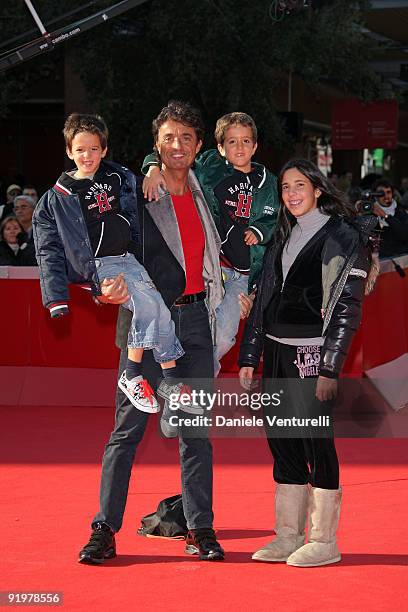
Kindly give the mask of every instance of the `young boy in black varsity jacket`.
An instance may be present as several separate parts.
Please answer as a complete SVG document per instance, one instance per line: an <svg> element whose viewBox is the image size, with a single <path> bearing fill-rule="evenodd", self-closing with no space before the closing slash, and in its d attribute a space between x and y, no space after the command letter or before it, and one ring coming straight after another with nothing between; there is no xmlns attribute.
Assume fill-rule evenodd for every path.
<svg viewBox="0 0 408 612"><path fill-rule="evenodd" d="M68 157L75 162L76 168L70 172L63 172L55 185L41 198L34 213L33 226L36 254L40 270L40 280L44 306L48 308L53 318L68 314L68 282L89 283L94 296L100 295L100 283L124 273L131 299L123 305L134 313L128 339L128 359L126 367L118 382L118 386L139 410L150 413L159 411L159 405L148 383L142 376L141 363L144 349L152 349L156 360L161 366L164 378L158 388L158 394L166 399L181 391L183 384L176 380L176 361L184 352L175 333L175 327L168 310L145 269L129 250L131 244L139 241L139 225L136 194L136 176L125 167L106 161L108 130L102 117L75 113L68 117L63 130ZM202 408L182 405L181 410L201 414Z"/></svg>

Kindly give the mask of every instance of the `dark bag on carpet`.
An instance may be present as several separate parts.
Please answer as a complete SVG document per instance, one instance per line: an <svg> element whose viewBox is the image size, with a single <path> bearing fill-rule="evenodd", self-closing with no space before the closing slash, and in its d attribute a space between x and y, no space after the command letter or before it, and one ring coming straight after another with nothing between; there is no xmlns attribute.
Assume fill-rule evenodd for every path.
<svg viewBox="0 0 408 612"><path fill-rule="evenodd" d="M185 538L188 531L186 521L184 514L181 495L175 495L159 502L156 512L144 516L141 520L141 526L138 530L138 535L148 536L174 538Z"/></svg>

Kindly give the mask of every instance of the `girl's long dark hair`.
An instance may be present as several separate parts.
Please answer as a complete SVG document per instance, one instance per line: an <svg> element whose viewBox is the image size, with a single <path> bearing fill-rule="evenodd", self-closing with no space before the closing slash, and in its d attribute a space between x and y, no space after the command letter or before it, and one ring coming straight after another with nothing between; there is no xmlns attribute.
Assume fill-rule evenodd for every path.
<svg viewBox="0 0 408 612"><path fill-rule="evenodd" d="M284 173L288 170L295 168L310 181L313 187L319 189L321 193L317 201L317 207L325 214L332 216L334 215L351 219L356 216L356 211L347 201L345 195L336 188L327 177L325 177L316 165L312 162L308 160L299 158L288 161L283 167L279 175L278 182L278 192L281 205L278 215L276 235L284 244L290 235L292 228L296 222L296 218L291 214L283 203L282 196L282 181Z"/></svg>

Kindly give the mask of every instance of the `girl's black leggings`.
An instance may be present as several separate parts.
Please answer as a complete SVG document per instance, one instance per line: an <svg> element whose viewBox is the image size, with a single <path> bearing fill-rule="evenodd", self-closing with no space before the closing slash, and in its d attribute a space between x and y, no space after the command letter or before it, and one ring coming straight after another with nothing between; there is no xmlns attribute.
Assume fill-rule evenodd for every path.
<svg viewBox="0 0 408 612"><path fill-rule="evenodd" d="M265 409L265 428L269 446L274 459L273 475L276 482L283 484L311 484L314 488L339 489L339 465L334 441L332 427L326 428L325 437L316 437L312 428L299 428L302 437L291 437L296 435L295 430L284 430L290 437L276 437L276 429L269 427L266 415L278 413L274 407ZM320 347L301 347L284 344L265 338L263 381L264 391L272 387L276 391L277 385L283 387L284 391L280 417L296 415L300 417L330 414L330 423L332 409L328 402L320 403L314 395L320 356Z"/></svg>

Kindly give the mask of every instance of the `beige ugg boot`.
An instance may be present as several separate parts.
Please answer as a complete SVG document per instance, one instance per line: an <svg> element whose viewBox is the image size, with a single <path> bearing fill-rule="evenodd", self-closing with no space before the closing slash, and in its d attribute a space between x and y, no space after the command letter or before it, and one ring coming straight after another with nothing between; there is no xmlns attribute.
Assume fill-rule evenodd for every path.
<svg viewBox="0 0 408 612"><path fill-rule="evenodd" d="M267 544L252 555L252 560L267 562L283 562L298 548L304 545L305 537L305 529L307 518L308 496L308 485L280 484L276 484L275 503L275 529L276 536L274 540Z"/></svg>
<svg viewBox="0 0 408 612"><path fill-rule="evenodd" d="M315 488L311 487L311 494L310 517L308 543L297 550L287 559L287 564L299 567L312 567L330 564L340 561L341 556L337 546L336 535L339 520L342 489L334 490Z"/></svg>

